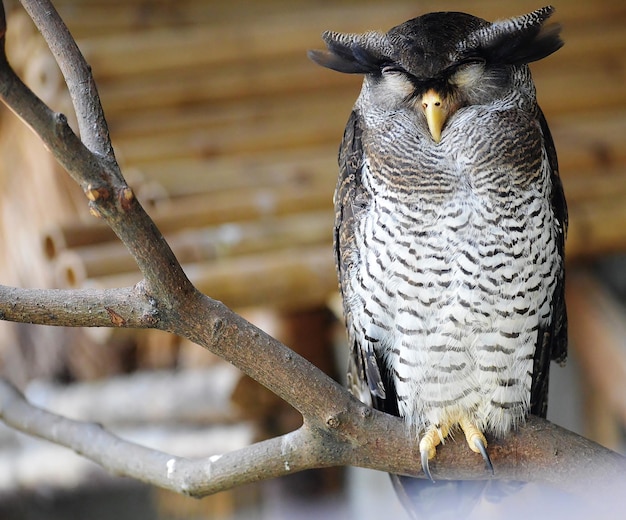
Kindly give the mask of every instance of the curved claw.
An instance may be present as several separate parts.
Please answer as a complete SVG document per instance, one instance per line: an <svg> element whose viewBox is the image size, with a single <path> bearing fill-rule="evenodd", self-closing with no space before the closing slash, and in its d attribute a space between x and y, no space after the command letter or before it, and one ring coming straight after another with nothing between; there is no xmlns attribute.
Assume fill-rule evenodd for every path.
<svg viewBox="0 0 626 520"><path fill-rule="evenodd" d="M421 463L423 471L425 475L430 481L434 483L435 482L430 471L429 466L429 455L428 450L421 450Z"/></svg>
<svg viewBox="0 0 626 520"><path fill-rule="evenodd" d="M494 473L494 469L488 453L486 449L485 445L481 439L476 436L473 441L475 446L479 451L485 461L486 467L493 475Z"/></svg>

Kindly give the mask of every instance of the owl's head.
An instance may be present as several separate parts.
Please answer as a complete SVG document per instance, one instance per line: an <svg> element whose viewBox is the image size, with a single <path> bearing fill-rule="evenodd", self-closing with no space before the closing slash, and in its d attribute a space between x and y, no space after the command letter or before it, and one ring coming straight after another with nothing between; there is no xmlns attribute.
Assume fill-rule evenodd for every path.
<svg viewBox="0 0 626 520"><path fill-rule="evenodd" d="M523 95L524 88L534 98L534 89L527 67L528 63L544 58L559 49L563 44L559 36L560 26L556 24L544 24L554 10L550 5L521 16L491 23L472 15L456 12L440 12L427 14L410 20L391 29L386 33L345 34L327 31L323 35L328 51L309 51L309 57L318 64L340 72L365 74L367 89L379 104L390 110L409 109L420 111L425 115L433 139L439 141L442 129L450 116L463 106L486 104L512 94Z"/></svg>

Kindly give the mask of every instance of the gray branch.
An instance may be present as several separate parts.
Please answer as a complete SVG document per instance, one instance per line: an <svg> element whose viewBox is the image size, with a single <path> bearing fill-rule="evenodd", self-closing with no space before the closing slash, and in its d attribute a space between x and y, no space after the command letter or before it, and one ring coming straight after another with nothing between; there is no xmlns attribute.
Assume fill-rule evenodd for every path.
<svg viewBox="0 0 626 520"><path fill-rule="evenodd" d="M242 484L289 474L306 469L348 464L399 473L416 475L419 459L414 440L399 419L369 410L361 405L360 412L344 421L336 417L323 431L307 423L294 432L232 452L199 459L187 459L144 447L121 439L94 423L75 421L48 412L29 404L14 387L0 379L0 415L8 426L69 448L99 464L111 472L131 477L181 493L200 497ZM431 468L436 479L487 479L492 478L539 482L579 494L597 493L597 486L612 490L624 484L626 463L622 457L590 441L541 419L531 417L519 431L503 440L492 440L490 450L495 469L495 476L488 473L480 456L470 452L464 442L448 442L440 448Z"/></svg>

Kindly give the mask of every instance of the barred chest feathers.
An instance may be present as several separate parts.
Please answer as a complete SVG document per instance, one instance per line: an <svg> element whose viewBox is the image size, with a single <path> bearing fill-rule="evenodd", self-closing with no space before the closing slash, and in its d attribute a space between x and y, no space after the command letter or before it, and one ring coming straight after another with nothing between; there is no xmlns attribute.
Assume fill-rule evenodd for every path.
<svg viewBox="0 0 626 520"><path fill-rule="evenodd" d="M463 128L452 123L437 147L425 140L419 144L424 151L411 169L395 167L388 159L383 167L365 158L362 174L363 185L372 195L355 232L355 261L349 275L357 298L353 299L354 332L359 341L371 341L377 354L387 365L395 381L399 411L418 431L435 424L457 423L460 417L471 413L481 429L503 435L528 413L534 352L539 329L550 321L550 305L557 278L557 240L549 198L549 170L546 156L540 162L519 160L520 168L503 171L497 166L505 153L514 159L516 136L503 148L478 150L466 132L460 143L454 138ZM477 109L469 109L464 121L481 118L483 127L497 128L503 118L525 119L515 110L483 114ZM516 126L522 140L537 138L538 129L530 123ZM411 142L394 140L389 146L413 146ZM399 150L394 150L385 157L407 157ZM431 165L434 161L440 166L434 172Z"/></svg>

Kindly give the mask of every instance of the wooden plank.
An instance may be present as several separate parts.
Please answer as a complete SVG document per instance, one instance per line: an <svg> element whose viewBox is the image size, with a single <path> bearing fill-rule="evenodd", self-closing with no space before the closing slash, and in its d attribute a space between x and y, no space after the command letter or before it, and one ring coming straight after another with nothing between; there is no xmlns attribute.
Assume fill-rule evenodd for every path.
<svg viewBox="0 0 626 520"><path fill-rule="evenodd" d="M278 112L263 119L254 119L212 127L210 125L185 128L177 128L170 132L163 131L120 139L113 135L114 146L118 149L125 164L133 166L166 160L193 157L197 158L223 156L295 148L303 149L333 144L337 147L353 104L347 101L338 103L313 103L300 112L296 110L285 113ZM295 107L306 105L306 100L302 99ZM353 101L357 94L353 93Z"/></svg>
<svg viewBox="0 0 626 520"><path fill-rule="evenodd" d="M613 167L626 164L626 149L624 145L626 133L626 105L618 106L606 106L601 110L585 112L570 112L547 117L559 156L559 164L563 176L567 180L568 171L603 171Z"/></svg>
<svg viewBox="0 0 626 520"><path fill-rule="evenodd" d="M572 27L563 25L562 35L565 45L555 54L555 58L545 61L541 60L534 65L538 68L545 69L547 73L554 72L565 66L574 68L581 62L592 60L599 60L604 61L604 57L618 56L622 55L626 49L626 38L624 34L624 25L626 21L626 13L618 17L603 16L596 20Z"/></svg>
<svg viewBox="0 0 626 520"><path fill-rule="evenodd" d="M599 203L603 201L620 200L626 200L626 164L617 164L615 165L608 165L591 169L571 170L567 170L562 172L563 181L568 205L574 208L581 204L583 205L592 201Z"/></svg>
<svg viewBox="0 0 626 520"><path fill-rule="evenodd" d="M317 211L298 214L280 218L238 223L228 223L218 226L181 231L165 236L180 263L195 263L206 262L208 267L212 263L223 259L269 251L291 248L293 256L300 257L295 248L318 244L324 244L330 251L332 239L333 214L329 211ZM135 262L121 242L111 241L61 251L56 260L57 279L61 287L80 287L87 279L113 275L126 272L136 272L137 267Z"/></svg>
<svg viewBox="0 0 626 520"><path fill-rule="evenodd" d="M304 33L307 22L318 19L319 27L313 26L317 35L328 28L329 21L346 25L345 31L372 29L371 23L384 30L419 13L414 3L406 0L387 3L383 5L372 2L344 1L337 5L326 4L321 11L319 4L310 0L254 3L240 0L234 3L214 2L191 1L169 2L169 5L152 1L149 6L123 2L114 8L106 3L94 4L70 1L66 8L63 4L56 5L74 35L79 38L116 33L125 33L157 27L192 28L197 25L218 27L231 24L235 24L245 30L251 25L288 25L301 28Z"/></svg>
<svg viewBox="0 0 626 520"><path fill-rule="evenodd" d="M114 33L100 37L86 37L81 39L80 46L96 74L103 78L148 74L162 70L222 66L228 62L244 60L249 64L262 60L279 61L287 55L302 55L314 45L321 45L321 32L329 27L329 23L341 23L344 31L390 27L414 15L415 11L407 1L391 6L374 5L355 7L340 4L325 10L313 3L304 6L305 11L289 6L283 11L252 18L241 17L239 12L232 12L233 18L226 23L217 23L210 19L203 23L189 27L173 36L172 28L166 25L138 33Z"/></svg>
<svg viewBox="0 0 626 520"><path fill-rule="evenodd" d="M170 198L212 193L219 197L219 191L238 189L242 190L286 184L290 185L327 183L329 196L332 194L338 173L337 154L338 143L334 141L332 145L299 149L272 150L255 153L241 153L234 156L224 156L208 158L193 157L175 158L141 164L134 164L132 174L134 181L129 180L141 201L148 200L143 194L146 187L148 196L152 186L157 194Z"/></svg>
<svg viewBox="0 0 626 520"><path fill-rule="evenodd" d="M240 128L248 124L259 125L268 121L281 120L290 125L295 119L301 124L307 123L309 117L331 116L337 111L343 120L347 120L351 108L355 101L360 89L360 81L356 81L348 87L315 90L307 94L296 92L279 96L271 96L261 99L255 97L215 103L199 103L191 105L173 106L159 106L147 111L139 111L131 117L124 117L124 114L114 113L109 119L109 129L115 140L122 141L128 138L169 134L175 131L188 131L192 129L201 129L206 132L219 130L225 127L234 126Z"/></svg>
<svg viewBox="0 0 626 520"><path fill-rule="evenodd" d="M622 199L614 199L609 201L600 200L595 204L590 203L573 205L569 208L570 220L569 230L566 245L566 256L570 261L574 260L589 259L602 255L626 250L626 208Z"/></svg>
<svg viewBox="0 0 626 520"><path fill-rule="evenodd" d="M323 210L332 212L332 198L325 183L317 184L313 183L287 185L249 190L246 194L236 190L220 193L220 197L210 198L202 195L181 198L152 213L152 217L162 233L166 234L185 229L195 229L207 226L232 222L269 219L279 216L298 214L303 212ZM63 225L50 226L43 239L44 249L49 252L51 257L65 249L93 244L115 239L115 235L105 223L96 219L86 222L69 222Z"/></svg>
<svg viewBox="0 0 626 520"><path fill-rule="evenodd" d="M579 62L579 66L560 70L556 74L547 70L545 74L534 74L538 95L539 102L548 115L555 113L571 113L575 111L604 110L610 107L621 107L626 106L626 91L623 87L623 78L620 71L626 67L626 56L621 55L607 60L600 60ZM555 54L551 61L558 61Z"/></svg>
<svg viewBox="0 0 626 520"><path fill-rule="evenodd" d="M337 291L337 284L332 249L327 245L283 250L239 257L211 264L201 263L183 265L184 270L197 288L212 298L222 301L231 308L240 308L258 306L267 306L272 308L294 310L324 306L330 295ZM85 282L84 287L110 288L130 286L140 281L141 276L138 272L90 279Z"/></svg>
<svg viewBox="0 0 626 520"><path fill-rule="evenodd" d="M184 27L205 24L221 25L227 22L243 24L273 16L283 16L287 13L298 17L293 22L296 26L317 13L325 20L334 20L338 23L350 24L351 18L368 16L369 24L358 31L377 28L386 29L411 17L428 12L442 10L469 12L490 20L509 17L536 9L539 4L530 0L518 0L514 5L493 0L474 0L470 6L466 0L448 0L444 7L439 0L423 0L418 4L410 0L392 0L382 4L372 0L358 1L354 0L322 5L312 0L297 1L273 0L257 4L244 0L225 2L205 2L190 0L171 2L151 0L151 2L116 0L112 2L93 1L57 0L55 4L73 31L79 36L123 31L128 32L156 26ZM626 10L623 2L619 0L602 0L594 2L568 2L558 4L556 18L560 21L570 23L588 23L601 17L614 18L625 14ZM322 27L340 30L354 30L338 27ZM347 11L343 18L339 17L341 10Z"/></svg>
<svg viewBox="0 0 626 520"><path fill-rule="evenodd" d="M136 111L169 106L177 107L197 103L219 103L246 98L264 99L270 96L285 95L295 92L303 94L341 86L358 89L361 80L355 76L340 74L320 68L308 60L304 48L302 53L282 61L278 64L270 62L257 62L250 64L239 62L224 66L217 72L213 69L184 70L175 75L166 70L153 74L148 78L139 76L113 82L101 81L99 85L104 108L107 113L126 112L129 118Z"/></svg>

